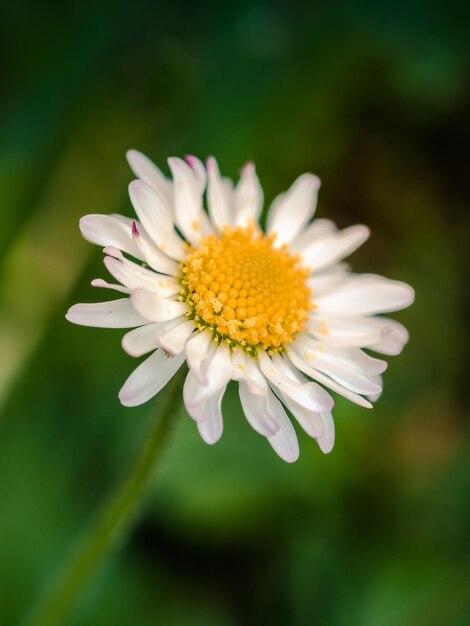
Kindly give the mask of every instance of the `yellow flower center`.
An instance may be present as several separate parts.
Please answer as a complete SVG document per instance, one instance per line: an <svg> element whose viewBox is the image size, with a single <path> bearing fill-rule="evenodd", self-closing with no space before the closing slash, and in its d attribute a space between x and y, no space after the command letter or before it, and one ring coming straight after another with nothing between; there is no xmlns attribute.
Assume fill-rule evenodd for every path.
<svg viewBox="0 0 470 626"><path fill-rule="evenodd" d="M217 341L225 340L232 346L239 345L252 354L261 348L271 352L279 351L293 340L296 333L301 330L312 305L312 294L306 282L310 271L300 266L299 257L291 255L286 246L277 249L273 247L274 235L266 236L252 228L226 228L220 237L215 235L204 237L198 249L190 248L185 262L181 268L182 294L200 330L208 329L214 333Z"/></svg>

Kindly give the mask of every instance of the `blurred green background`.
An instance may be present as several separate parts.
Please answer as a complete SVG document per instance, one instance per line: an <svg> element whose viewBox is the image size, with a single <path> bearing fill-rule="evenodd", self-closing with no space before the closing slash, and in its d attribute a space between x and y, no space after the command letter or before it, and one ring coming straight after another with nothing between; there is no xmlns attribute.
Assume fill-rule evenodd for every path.
<svg viewBox="0 0 470 626"><path fill-rule="evenodd" d="M93 580L67 624L89 626L236 626L240 625L457 626L470 625L470 442L467 416L468 270L462 251L468 247L469 47L467 2L323 3L279 2L98 2L38 3L22 0L3 4L0 35L2 97L0 109L0 625L15 626L37 604L60 565L135 452L160 398L134 410L121 407L116 392L135 364L120 348L121 331L81 328L66 323L64 313L72 303L107 299L88 284L92 278L106 275L100 250L81 239L76 221L85 213L131 212L126 183L132 178L123 156L130 147L144 151L164 169L167 155L216 155L225 174L235 177L245 160L255 160L268 202L304 171L315 171L323 180L317 216L334 218L342 227L358 222L371 225L372 238L352 259L355 270L376 272L412 283L418 295L414 307L396 316L411 331L411 341L401 356L391 359L383 397L371 412L338 399L335 410L337 443L328 457L301 433L301 459L293 466L283 463L243 419L235 387L225 395L225 435L215 447L206 446L182 410L168 451L154 481L147 509L126 546L109 560Z"/></svg>

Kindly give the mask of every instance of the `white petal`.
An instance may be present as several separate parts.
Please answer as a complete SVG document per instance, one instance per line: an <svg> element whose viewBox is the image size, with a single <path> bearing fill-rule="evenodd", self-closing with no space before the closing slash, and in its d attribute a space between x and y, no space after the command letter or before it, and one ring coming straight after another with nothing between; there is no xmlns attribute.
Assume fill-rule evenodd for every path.
<svg viewBox="0 0 470 626"><path fill-rule="evenodd" d="M377 384L381 387L381 391L375 394L372 394L367 396L370 401L374 403L381 397L383 388L383 380L382 376L379 375L375 377L376 379Z"/></svg>
<svg viewBox="0 0 470 626"><path fill-rule="evenodd" d="M260 370L256 360L248 355L240 348L235 348L232 353L232 380L243 381L248 385L250 393L257 395L266 395L267 383L265 378Z"/></svg>
<svg viewBox="0 0 470 626"><path fill-rule="evenodd" d="M381 387L374 380L374 376L367 376L361 372L341 365L337 363L333 363L325 361L320 361L317 359L315 363L315 368L317 372L321 372L345 387L347 389L359 394L369 395L373 395L381 392Z"/></svg>
<svg viewBox="0 0 470 626"><path fill-rule="evenodd" d="M180 159L172 156L168 161L174 180L174 198L176 222L179 229L187 240L194 246L198 245L202 237L213 232L206 214L203 209L202 200L202 192L199 181L190 166Z"/></svg>
<svg viewBox="0 0 470 626"><path fill-rule="evenodd" d="M176 279L155 272L126 259L116 248L107 247L103 251L108 254L104 259L104 263L111 275L131 290L139 288L143 288L156 293L162 297L166 297L174 295L180 291L181 287Z"/></svg>
<svg viewBox="0 0 470 626"><path fill-rule="evenodd" d="M136 213L147 232L158 247L161 252L177 260L183 260L186 256L186 251L183 246L183 242L174 230L173 222L171 214L152 187L140 180L133 180L129 186L129 194Z"/></svg>
<svg viewBox="0 0 470 626"><path fill-rule="evenodd" d="M329 235L337 231L336 225L330 220L322 218L317 218L302 232L290 243L289 247L292 252L299 252L306 247L310 246L314 242L325 236Z"/></svg>
<svg viewBox="0 0 470 626"><path fill-rule="evenodd" d="M238 347L233 350L231 355L232 367L232 380L238 381L247 379L246 368L246 361L247 357L245 351Z"/></svg>
<svg viewBox="0 0 470 626"><path fill-rule="evenodd" d="M71 322L79 325L108 328L129 328L139 326L147 323L147 320L140 315L132 305L129 297L108 302L94 303L74 304L68 311L66 315L66 319Z"/></svg>
<svg viewBox="0 0 470 626"><path fill-rule="evenodd" d="M187 342L196 327L194 321L185 319L186 320L175 326L164 331L159 337L159 345L169 353L174 355L183 352Z"/></svg>
<svg viewBox="0 0 470 626"><path fill-rule="evenodd" d="M187 400L186 406L197 405L202 403L225 387L231 378L232 369L230 351L229 347L225 343L221 343L217 348L212 356L208 358L206 373L207 384L203 386L199 385L195 395Z"/></svg>
<svg viewBox="0 0 470 626"><path fill-rule="evenodd" d="M214 444L219 440L222 435L223 429L223 418L221 408L223 396L226 387L224 387L204 402L196 407L192 406L188 408L188 413L195 419L199 433L204 441L210 445Z"/></svg>
<svg viewBox="0 0 470 626"><path fill-rule="evenodd" d="M192 369L190 369L185 379L183 390L183 399L185 407L190 416L196 421L205 419L205 414L200 409L201 403L198 405L193 402L194 397L196 397L198 391L201 386L201 384L196 377Z"/></svg>
<svg viewBox="0 0 470 626"><path fill-rule="evenodd" d="M316 207L317 197L317 193L320 186L320 181L315 175L307 173L299 177L293 184L287 192L277 197L273 202L269 210L267 220L267 233L276 233L275 245L279 246L283 244L290 243L299 233L303 231L306 225L313 216Z"/></svg>
<svg viewBox="0 0 470 626"><path fill-rule="evenodd" d="M271 358L273 363L278 370L286 377L292 381L302 384L308 382L308 378L293 365L289 359L284 357L279 354L274 354ZM320 390L325 393L323 389Z"/></svg>
<svg viewBox="0 0 470 626"><path fill-rule="evenodd" d="M93 243L103 246L113 246L139 259L143 258L133 240L131 227L117 216L111 215L91 214L81 218L79 224L81 232L84 238Z"/></svg>
<svg viewBox="0 0 470 626"><path fill-rule="evenodd" d="M173 276L177 275L179 271L178 263L160 251L147 233L142 225L138 225L134 220L132 227L132 238L141 258L156 272Z"/></svg>
<svg viewBox="0 0 470 626"><path fill-rule="evenodd" d="M338 264L327 270L317 274L313 274L307 281L307 285L311 289L314 300L319 296L329 292L338 286L342 282L347 279L350 274L347 270L347 266L344 264Z"/></svg>
<svg viewBox="0 0 470 626"><path fill-rule="evenodd" d="M184 158L193 171L198 181L201 193L203 193L206 187L207 181L207 173L205 168L202 162L196 156L192 155L188 155Z"/></svg>
<svg viewBox="0 0 470 626"><path fill-rule="evenodd" d="M109 215L114 218L118 221L125 225L129 230L132 234L132 228L134 221L135 223L135 218L130 217L121 215L117 213L113 213Z"/></svg>
<svg viewBox="0 0 470 626"><path fill-rule="evenodd" d="M408 340L409 336L404 326L389 318L338 316L314 316L307 326L309 332L319 339L325 340L329 342L351 346L364 347L369 347L378 352L391 355L399 354Z"/></svg>
<svg viewBox="0 0 470 626"><path fill-rule="evenodd" d="M388 367L386 362L367 356L357 348L340 348L326 344L324 345L314 340L309 341L307 337L303 336L289 347L305 361L306 366L312 368L317 372L321 372L355 393L368 395L378 393L382 390L375 380L375 375ZM304 366L303 371L308 374Z"/></svg>
<svg viewBox="0 0 470 626"><path fill-rule="evenodd" d="M357 393L351 391L319 371L310 366L295 350L288 348L287 352L289 357L295 366L312 378L316 379L318 382L350 400L355 403L366 408L373 408L370 402ZM329 411L321 411L322 413Z"/></svg>
<svg viewBox="0 0 470 626"><path fill-rule="evenodd" d="M263 373L269 381L277 387L281 393L293 399L299 404L304 407L315 412L325 412L332 409L334 402L330 395L316 383L308 382L300 384L292 380L282 373L270 357L266 355L264 351L259 351L258 356L261 369Z"/></svg>
<svg viewBox="0 0 470 626"><path fill-rule="evenodd" d="M357 347L346 346L337 345L315 339L308 334L302 333L296 340L291 347L295 349L309 362L316 368L315 360L319 360L325 362L340 364L350 368L356 369L366 374L376 375L384 372L388 365L386 361L369 356Z"/></svg>
<svg viewBox="0 0 470 626"><path fill-rule="evenodd" d="M204 441L210 445L214 444L222 437L222 433L224 428L224 424L222 416L222 399L225 392L225 386L224 388L206 400L206 401L199 410L205 415L205 419L196 422L199 433Z"/></svg>
<svg viewBox="0 0 470 626"><path fill-rule="evenodd" d="M137 328L126 333L122 339L122 347L130 356L139 357L156 349L159 345L158 336L167 329L178 324L186 319L184 316L165 322L153 322Z"/></svg>
<svg viewBox="0 0 470 626"><path fill-rule="evenodd" d="M198 429L204 441L209 444L216 443L222 434L223 422L221 408L222 399L226 389L226 384L209 396L204 398L200 403L194 403L194 398L201 395L200 392L201 386L194 375L194 373L190 370L187 375L184 385L183 392L183 397L185 406L190 416L196 421Z"/></svg>
<svg viewBox="0 0 470 626"><path fill-rule="evenodd" d="M279 355L273 355L272 360L275 367L285 376L290 379L301 383L308 379L299 370L299 369L328 387L352 400L358 404L370 408L371 404L366 400L356 393L347 389L324 374L314 367L315 361L312 363L306 360L302 354L294 350L295 345L291 345L288 352L289 359L285 359ZM373 359L360 351L348 352L342 349L339 353L335 353L335 357L339 362L343 361L343 367L341 372L344 376L344 361L352 368L356 369L361 366L373 372L382 371L387 365L387 363L378 359ZM380 380L377 376L367 375L366 381L367 389L372 388L377 391L379 391ZM298 403L298 399L294 396L290 396L294 401ZM313 351L312 347L307 343L307 348ZM364 377L360 377L361 383L364 384ZM328 394L325 390L319 387L324 394ZM319 410L314 412L322 413L327 411ZM297 346L301 343L297 340ZM324 361L322 366L326 367ZM311 358L311 354L306 356Z"/></svg>
<svg viewBox="0 0 470 626"><path fill-rule="evenodd" d="M302 428L308 435L316 439L320 438L324 433L323 421L320 413L313 412L303 407L287 396L283 395L281 399L291 412Z"/></svg>
<svg viewBox="0 0 470 626"><path fill-rule="evenodd" d="M270 414L274 416L280 429L273 435L268 437L269 442L278 455L287 462L291 463L296 461L299 456L299 446L297 436L293 426L280 402L269 388L268 395L268 401Z"/></svg>
<svg viewBox="0 0 470 626"><path fill-rule="evenodd" d="M243 168L240 179L234 191L235 211L235 225L242 227L254 226L258 224L263 202L263 192L256 173L254 164L249 163Z"/></svg>
<svg viewBox="0 0 470 626"><path fill-rule="evenodd" d="M169 356L162 350L158 349L135 369L126 381L119 393L119 398L122 404L130 407L139 405L145 402L157 394L167 383L181 366L184 361L184 354L173 356Z"/></svg>
<svg viewBox="0 0 470 626"><path fill-rule="evenodd" d="M147 157L141 153L135 150L129 150L126 155L129 164L135 175L155 189L165 201L166 206L173 215L173 187L172 182L165 177L157 166Z"/></svg>
<svg viewBox="0 0 470 626"><path fill-rule="evenodd" d="M322 436L324 430L323 423L322 414L305 408L300 405L293 399L283 394L276 388L272 390L279 395L281 400L289 409L307 434L315 438ZM304 374L294 367L290 360L278 354L273 356L272 359L276 367L289 379L299 383L304 383L308 381Z"/></svg>
<svg viewBox="0 0 470 626"><path fill-rule="evenodd" d="M92 287L111 289L122 293L129 294L130 290L122 285L110 283L103 280L103 279L98 278L92 280L91 283Z"/></svg>
<svg viewBox="0 0 470 626"><path fill-rule="evenodd" d="M409 339L409 334L406 328L401 324L393 320L385 318L379 321L383 322L382 335L380 341L371 341L365 346L372 350L387 355L399 355Z"/></svg>
<svg viewBox="0 0 470 626"><path fill-rule="evenodd" d="M211 355L211 333L207 331L203 331L194 334L189 340L186 345L186 353L188 365L194 375L201 385L206 385L207 383L206 369L204 366L206 359Z"/></svg>
<svg viewBox="0 0 470 626"><path fill-rule="evenodd" d="M135 309L145 318L150 321L163 322L185 314L188 310L187 305L183 302L162 298L155 293L142 289L137 289L131 293L131 300Z"/></svg>
<svg viewBox="0 0 470 626"><path fill-rule="evenodd" d="M323 422L324 432L322 436L317 439L318 444L323 453L327 454L333 449L335 438L335 430L333 417L331 412L320 414Z"/></svg>
<svg viewBox="0 0 470 626"><path fill-rule="evenodd" d="M365 315L399 310L408 307L414 300L414 290L405 283L374 275L361 275L351 277L341 284L334 290L316 299L317 312L322 313L357 315Z"/></svg>
<svg viewBox="0 0 470 626"><path fill-rule="evenodd" d="M207 197L209 216L214 226L221 232L224 227L233 225L232 213L234 208L231 206L232 196L232 187L231 182L224 179L220 176L219 168L216 161L212 156L207 160L208 182Z"/></svg>
<svg viewBox="0 0 470 626"><path fill-rule="evenodd" d="M331 412L318 413L310 411L301 406L294 400L286 396L281 394L282 400L292 413L306 433L316 439L322 451L326 453L331 451L334 443L334 425ZM280 355L274 355L273 359L278 367L285 375L294 380L301 382L306 380L305 376L292 364L288 358L281 357Z"/></svg>
<svg viewBox="0 0 470 626"><path fill-rule="evenodd" d="M244 414L251 427L262 436L273 436L279 429L278 423L274 420L269 411L268 400L268 386L266 386L264 395L257 394L253 394L245 382L242 379L239 384L239 395Z"/></svg>
<svg viewBox="0 0 470 626"><path fill-rule="evenodd" d="M333 234L320 238L301 250L301 257L304 264L311 268L313 272L317 272L321 271L349 255L365 242L369 236L370 232L366 226L360 225L356 225L337 232Z"/></svg>

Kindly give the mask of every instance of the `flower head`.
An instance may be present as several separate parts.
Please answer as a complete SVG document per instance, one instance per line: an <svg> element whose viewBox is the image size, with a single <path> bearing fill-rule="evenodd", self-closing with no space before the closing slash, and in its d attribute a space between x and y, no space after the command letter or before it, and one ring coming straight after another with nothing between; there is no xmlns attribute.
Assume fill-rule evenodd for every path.
<svg viewBox="0 0 470 626"><path fill-rule="evenodd" d="M237 184L221 176L215 159L209 157L206 167L195 157L168 159L173 178L170 182L150 160L136 151L128 152L128 161L138 179L130 183L129 193L138 221L118 215L87 215L79 223L84 238L105 248L104 263L117 285L98 279L91 284L125 293L124 297L109 302L73 305L67 313L67 320L82 325L116 328L133 328L123 336L123 348L134 357L151 354L132 372L118 395L125 406L136 406L156 395L186 361L189 368L183 391L185 405L206 443L214 444L223 433L222 398L230 380L238 381L240 398L245 416L255 431L266 437L276 452L289 463L298 459L299 450L297 438L286 408L325 453L331 451L334 441L334 426L331 411L335 402L325 387L369 409L382 390L381 374L388 364L364 352L363 348L388 355L399 354L409 337L406 330L399 322L375 315L398 310L411 305L415 294L409 285L374 275L354 275L341 261L363 243L370 233L366 226L355 226L339 231L330 220L314 219L319 181L313 174L302 174L287 191L276 198L268 211L266 234L258 226L264 197L253 164L246 165Z"/></svg>

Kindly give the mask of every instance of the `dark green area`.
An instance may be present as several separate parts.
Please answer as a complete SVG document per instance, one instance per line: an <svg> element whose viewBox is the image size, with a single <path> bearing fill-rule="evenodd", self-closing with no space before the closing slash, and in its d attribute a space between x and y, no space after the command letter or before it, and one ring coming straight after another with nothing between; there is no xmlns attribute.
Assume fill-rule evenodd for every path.
<svg viewBox="0 0 470 626"><path fill-rule="evenodd" d="M470 448L467 400L468 303L469 143L469 13L465 2L232 2L106 2L36 3L25 0L3 5L0 26L1 79L0 130L0 625L15 626L37 603L101 502L128 464L161 398L135 409L124 409L117 400L118 389L135 364L120 348L121 332L75 327L64 321L64 311L74 302L107 299L88 285L91 279L105 274L99 249L81 241L76 219L87 212L131 212L125 189L131 176L123 158L126 148L142 149L164 169L167 155L216 155L224 173L233 177L246 160L255 160L268 203L303 171L313 171L322 178L318 215L335 219L341 227L364 222L372 228L371 240L352 259L355 270L376 272L412 283L416 290L416 305L396 317L410 329L411 341L401 356L391 359L383 397L371 412L338 399L335 409L337 443L328 457L301 433L301 458L293 467L283 463L243 419L235 386L225 395L225 435L214 448L203 444L192 421L181 411L171 445L155 478L147 509L127 545L100 570L67 624L79 626L244 626L264 624L275 626L462 626L470 624Z"/></svg>

